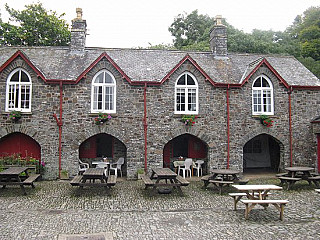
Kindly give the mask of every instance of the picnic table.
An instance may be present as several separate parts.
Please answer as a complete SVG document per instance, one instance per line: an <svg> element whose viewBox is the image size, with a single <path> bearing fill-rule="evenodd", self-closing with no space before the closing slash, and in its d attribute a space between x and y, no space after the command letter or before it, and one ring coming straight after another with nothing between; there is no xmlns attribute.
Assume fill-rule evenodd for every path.
<svg viewBox="0 0 320 240"><path fill-rule="evenodd" d="M295 166L297 167L288 167L284 169L288 172L285 173L277 174L277 178L281 181L280 185L282 186L286 184L287 186L287 190L288 190L298 181L307 180L310 186L313 181L318 188L319 186L320 176L312 174L311 172L315 169L311 167Z"/></svg>
<svg viewBox="0 0 320 240"><path fill-rule="evenodd" d="M231 185L235 188L246 195L247 199L243 200L243 199L239 200L246 205L245 214L245 219L248 219L250 211L257 205L261 205L265 208L270 204L271 204L276 207L277 211L278 209L280 213L280 220L283 220L284 206L290 201L286 200L268 199L267 198L268 194L269 196L269 191L274 190L282 190L282 187L275 185Z"/></svg>
<svg viewBox="0 0 320 240"><path fill-rule="evenodd" d="M88 168L82 175L78 175L73 178L70 183L73 186L79 186L81 190L84 186L98 187L99 186L105 187L107 191L107 193L109 189L116 184L116 176L114 175L110 175L106 176L105 173L105 169L103 168ZM100 180L97 183L96 180Z"/></svg>
<svg viewBox="0 0 320 240"><path fill-rule="evenodd" d="M211 182L216 188L220 189L219 190L220 195L222 193L222 189L224 186L228 186L235 183L240 183L244 184L248 182L248 180L243 180L239 179L238 174L241 172L237 170L227 169L215 169L210 172L213 174L204 176L200 179L204 182L204 188L206 188Z"/></svg>
<svg viewBox="0 0 320 240"><path fill-rule="evenodd" d="M29 176L28 171L29 167L11 167L1 172L0 173L0 183L3 187L1 188L5 188L8 185L19 185L24 195L28 195L27 194L24 187L26 185L31 185L33 189L34 187L35 189L34 182L40 175L41 174L34 174ZM27 179L22 180L21 176L19 176L23 173L25 173L25 178Z"/></svg>
<svg viewBox="0 0 320 240"><path fill-rule="evenodd" d="M153 170L152 168L152 173L150 178L146 175L143 176L142 179L144 181L146 190L149 186L153 188L153 193L157 188L159 193L170 193L172 189L172 188L176 188L180 193L182 193L181 186L188 186L189 182L180 176L175 173L175 172L168 168L154 168Z"/></svg>

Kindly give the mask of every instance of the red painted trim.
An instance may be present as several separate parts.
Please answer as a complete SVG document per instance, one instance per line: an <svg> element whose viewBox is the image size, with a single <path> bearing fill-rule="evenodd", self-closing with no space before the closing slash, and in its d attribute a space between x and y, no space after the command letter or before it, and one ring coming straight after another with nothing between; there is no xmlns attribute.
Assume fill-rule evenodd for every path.
<svg viewBox="0 0 320 240"><path fill-rule="evenodd" d="M59 159L59 167L58 171L59 175L59 179L61 177L61 173L62 167L61 168L62 150L62 125L63 127L62 117L63 109L62 111L63 104L62 106L63 96L63 83L61 80L59 85L60 91L60 99L59 120L56 115L57 114L53 114L53 116L55 119L57 123L59 131L59 145L58 149Z"/></svg>
<svg viewBox="0 0 320 240"><path fill-rule="evenodd" d="M292 89L290 89L288 93L288 97L289 113L289 136L290 152L290 167L292 166L293 162L293 148L292 144L293 146L292 139L292 120L291 103L291 97Z"/></svg>
<svg viewBox="0 0 320 240"><path fill-rule="evenodd" d="M146 97L147 85L145 82L144 89L144 116L143 120L144 130L144 145L145 143L144 150L144 165L145 173L147 173L147 125L148 127L147 120L147 112Z"/></svg>
<svg viewBox="0 0 320 240"><path fill-rule="evenodd" d="M263 58L261 62L255 67L243 81L241 84L242 87L258 69L264 64L268 67L270 71L272 71L275 76L277 77L280 82L281 83L288 89L290 87L289 85L281 76L271 65L266 59L267 58Z"/></svg>
<svg viewBox="0 0 320 240"><path fill-rule="evenodd" d="M80 74L80 76L76 79L75 83L77 83L83 78L85 78L86 74L95 67L98 63L100 61L104 58L105 58L115 67L117 71L119 71L122 76L122 78L126 79L131 85L132 81L131 80L124 72L112 59L106 52L104 52L84 71Z"/></svg>
<svg viewBox="0 0 320 240"><path fill-rule="evenodd" d="M318 172L320 172L320 134L317 134L317 150L318 164Z"/></svg>
<svg viewBox="0 0 320 240"><path fill-rule="evenodd" d="M227 88L227 97L226 95L227 99L227 169L229 169L230 153L230 110L229 93L229 88Z"/></svg>
<svg viewBox="0 0 320 240"><path fill-rule="evenodd" d="M39 77L45 81L46 81L44 76L31 62L22 51L19 50L13 54L1 67L0 65L0 73L17 58L20 57L29 65L29 67L33 69L37 75Z"/></svg>
<svg viewBox="0 0 320 240"><path fill-rule="evenodd" d="M296 90L306 90L304 89L313 90L320 90L320 86L303 86L295 85L290 87Z"/></svg>

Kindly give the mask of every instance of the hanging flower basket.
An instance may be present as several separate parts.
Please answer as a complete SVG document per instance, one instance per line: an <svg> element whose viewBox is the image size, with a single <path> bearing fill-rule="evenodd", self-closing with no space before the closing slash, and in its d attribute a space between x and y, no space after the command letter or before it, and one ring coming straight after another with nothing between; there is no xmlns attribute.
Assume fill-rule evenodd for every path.
<svg viewBox="0 0 320 240"><path fill-rule="evenodd" d="M197 120L197 116L193 115L183 115L181 119L181 123L182 122L187 126L193 126L195 123L196 118Z"/></svg>
<svg viewBox="0 0 320 240"><path fill-rule="evenodd" d="M99 113L98 117L96 117L94 118L94 122L96 125L100 125L108 121L112 118L110 114Z"/></svg>
<svg viewBox="0 0 320 240"><path fill-rule="evenodd" d="M262 125L266 126L267 127L272 127L273 125L273 123L274 121L270 119L271 118L265 115L261 115L259 118Z"/></svg>
<svg viewBox="0 0 320 240"><path fill-rule="evenodd" d="M14 122L17 122L20 118L21 120L21 112L19 111L11 111L8 115L8 119Z"/></svg>

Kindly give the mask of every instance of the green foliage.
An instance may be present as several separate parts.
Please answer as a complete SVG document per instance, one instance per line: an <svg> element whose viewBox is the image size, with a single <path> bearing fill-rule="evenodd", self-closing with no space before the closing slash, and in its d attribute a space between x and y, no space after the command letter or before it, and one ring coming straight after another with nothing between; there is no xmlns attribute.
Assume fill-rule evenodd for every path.
<svg viewBox="0 0 320 240"><path fill-rule="evenodd" d="M61 19L64 15L57 16L56 12L46 10L41 3L26 5L24 10L21 11L11 8L6 4L5 8L10 15L10 22L4 23L0 18L0 46L6 45L7 46L15 45L32 46L61 46L69 44L71 35L67 25L64 19Z"/></svg>
<svg viewBox="0 0 320 240"><path fill-rule="evenodd" d="M229 52L248 53L271 54L288 54L296 57L310 70L319 78L320 58L320 7L311 7L305 11L303 15L300 15L295 18L293 23L285 32L268 30L268 31L254 29L250 34L244 32L235 28L224 21L223 24L227 26L228 36L228 48ZM174 38L174 47L183 50L210 51L209 34L215 20L206 15L198 14L197 9L190 14L179 14L169 28L170 33ZM313 62L310 58L314 60Z"/></svg>

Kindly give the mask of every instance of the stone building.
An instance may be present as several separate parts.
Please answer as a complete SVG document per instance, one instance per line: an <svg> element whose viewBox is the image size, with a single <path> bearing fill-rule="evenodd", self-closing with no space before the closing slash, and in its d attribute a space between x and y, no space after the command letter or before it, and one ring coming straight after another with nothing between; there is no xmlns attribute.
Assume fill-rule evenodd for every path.
<svg viewBox="0 0 320 240"><path fill-rule="evenodd" d="M290 56L284 56L228 53L226 27L222 25L219 16L210 34L211 52L177 51L141 49L111 49L86 47L86 21L82 19L82 14L79 8L77 18L72 21L72 38L70 47L0 47L0 92L2 116L0 122L0 156L17 153L25 156L33 156L46 162L45 179L56 179L62 169L67 169L72 176L78 173L78 159L89 162L106 157L116 159L125 156L124 174L129 178L135 178L137 168L172 167L172 162L179 156L205 160L205 171L215 168L234 168L242 171L261 168L277 171L291 165L308 165L318 169L320 165L320 83L319 79L294 58ZM112 116L107 122L97 125L94 120L100 112ZM7 119L10 111L21 111L22 115L21 119L15 122ZM197 117L193 126L186 125L181 119L184 115ZM260 120L262 114L273 121L272 126L265 126Z"/></svg>

